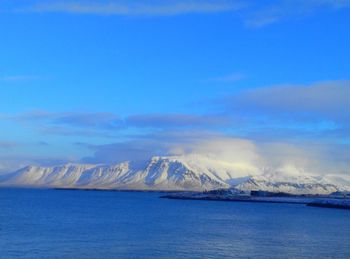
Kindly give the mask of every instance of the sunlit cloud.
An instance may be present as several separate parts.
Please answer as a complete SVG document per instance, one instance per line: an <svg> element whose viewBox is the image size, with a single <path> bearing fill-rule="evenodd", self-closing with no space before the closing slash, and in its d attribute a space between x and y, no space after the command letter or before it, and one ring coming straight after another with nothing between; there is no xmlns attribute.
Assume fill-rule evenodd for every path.
<svg viewBox="0 0 350 259"><path fill-rule="evenodd" d="M350 157L350 151L348 146L330 145L318 143L308 142L296 144L275 141L265 142L254 141L249 139L207 134L202 134L200 138L188 135L182 138L172 139L170 134L168 139L173 141L166 141L153 135L148 138L135 139L131 141L117 143L104 145L97 145L79 144L95 152L92 156L84 158L80 161L88 163L117 163L130 160L139 161L147 160L152 156L200 156L212 161L221 161L235 164L240 167L252 170L262 170L281 171L292 174L299 174L308 173L317 175L332 174L340 174L347 175L350 168L348 161Z"/></svg>

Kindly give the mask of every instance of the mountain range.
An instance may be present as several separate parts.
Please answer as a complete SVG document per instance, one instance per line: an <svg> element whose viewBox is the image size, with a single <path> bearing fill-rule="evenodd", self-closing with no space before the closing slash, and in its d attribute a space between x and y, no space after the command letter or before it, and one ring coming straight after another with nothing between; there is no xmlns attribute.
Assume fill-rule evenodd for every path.
<svg viewBox="0 0 350 259"><path fill-rule="evenodd" d="M230 163L199 155L187 155L185 156L153 157L149 160L144 162L138 162L128 161L113 165L69 164L48 167L34 166L28 166L12 173L0 175L0 186L7 187L33 187L56 188L106 189L129 190L185 191L201 191L228 188L234 188L245 191L256 190L262 190L274 192L283 192L297 194L328 194L333 192L350 190L350 181L343 176L331 175L316 175L308 173L304 169L295 167L287 167L276 170L255 167L248 164Z"/></svg>

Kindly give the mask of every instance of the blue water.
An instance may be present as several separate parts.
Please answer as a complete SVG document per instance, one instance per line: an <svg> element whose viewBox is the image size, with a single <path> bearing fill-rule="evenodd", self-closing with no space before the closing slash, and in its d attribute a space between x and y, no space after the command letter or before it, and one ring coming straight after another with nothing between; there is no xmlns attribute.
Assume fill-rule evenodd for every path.
<svg viewBox="0 0 350 259"><path fill-rule="evenodd" d="M161 258L350 258L350 211L346 210L318 208L287 204L269 204L176 200L159 199L159 193L52 190L12 189L0 189L0 258L148 258L152 257Z"/></svg>

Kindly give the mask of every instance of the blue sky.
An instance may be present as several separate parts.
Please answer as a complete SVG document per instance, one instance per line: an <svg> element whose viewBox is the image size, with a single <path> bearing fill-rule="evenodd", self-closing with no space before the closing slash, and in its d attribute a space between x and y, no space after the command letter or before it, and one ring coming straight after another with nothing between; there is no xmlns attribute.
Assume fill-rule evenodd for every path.
<svg viewBox="0 0 350 259"><path fill-rule="evenodd" d="M69 161L80 162L109 163L132 158L167 154L176 146L189 146L202 140L222 138L243 138L259 143L287 143L302 149L313 147L317 150L322 149L329 160L346 165L350 155L350 64L350 0L274 0L268 1L246 0L188 1L180 0L158 1L100 1L56 0L42 1L34 0L16 1L0 0L0 172L30 163L49 164Z"/></svg>

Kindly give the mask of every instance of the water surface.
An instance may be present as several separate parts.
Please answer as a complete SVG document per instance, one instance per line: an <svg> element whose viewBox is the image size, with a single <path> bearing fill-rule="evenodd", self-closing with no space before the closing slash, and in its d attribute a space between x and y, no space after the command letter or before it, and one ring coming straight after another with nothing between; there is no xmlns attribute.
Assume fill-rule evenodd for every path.
<svg viewBox="0 0 350 259"><path fill-rule="evenodd" d="M160 193L56 190L12 189L0 189L0 258L147 258L151 257L160 258L350 258L350 210L344 210L307 207L303 205L283 204L271 204L176 200L159 199Z"/></svg>

